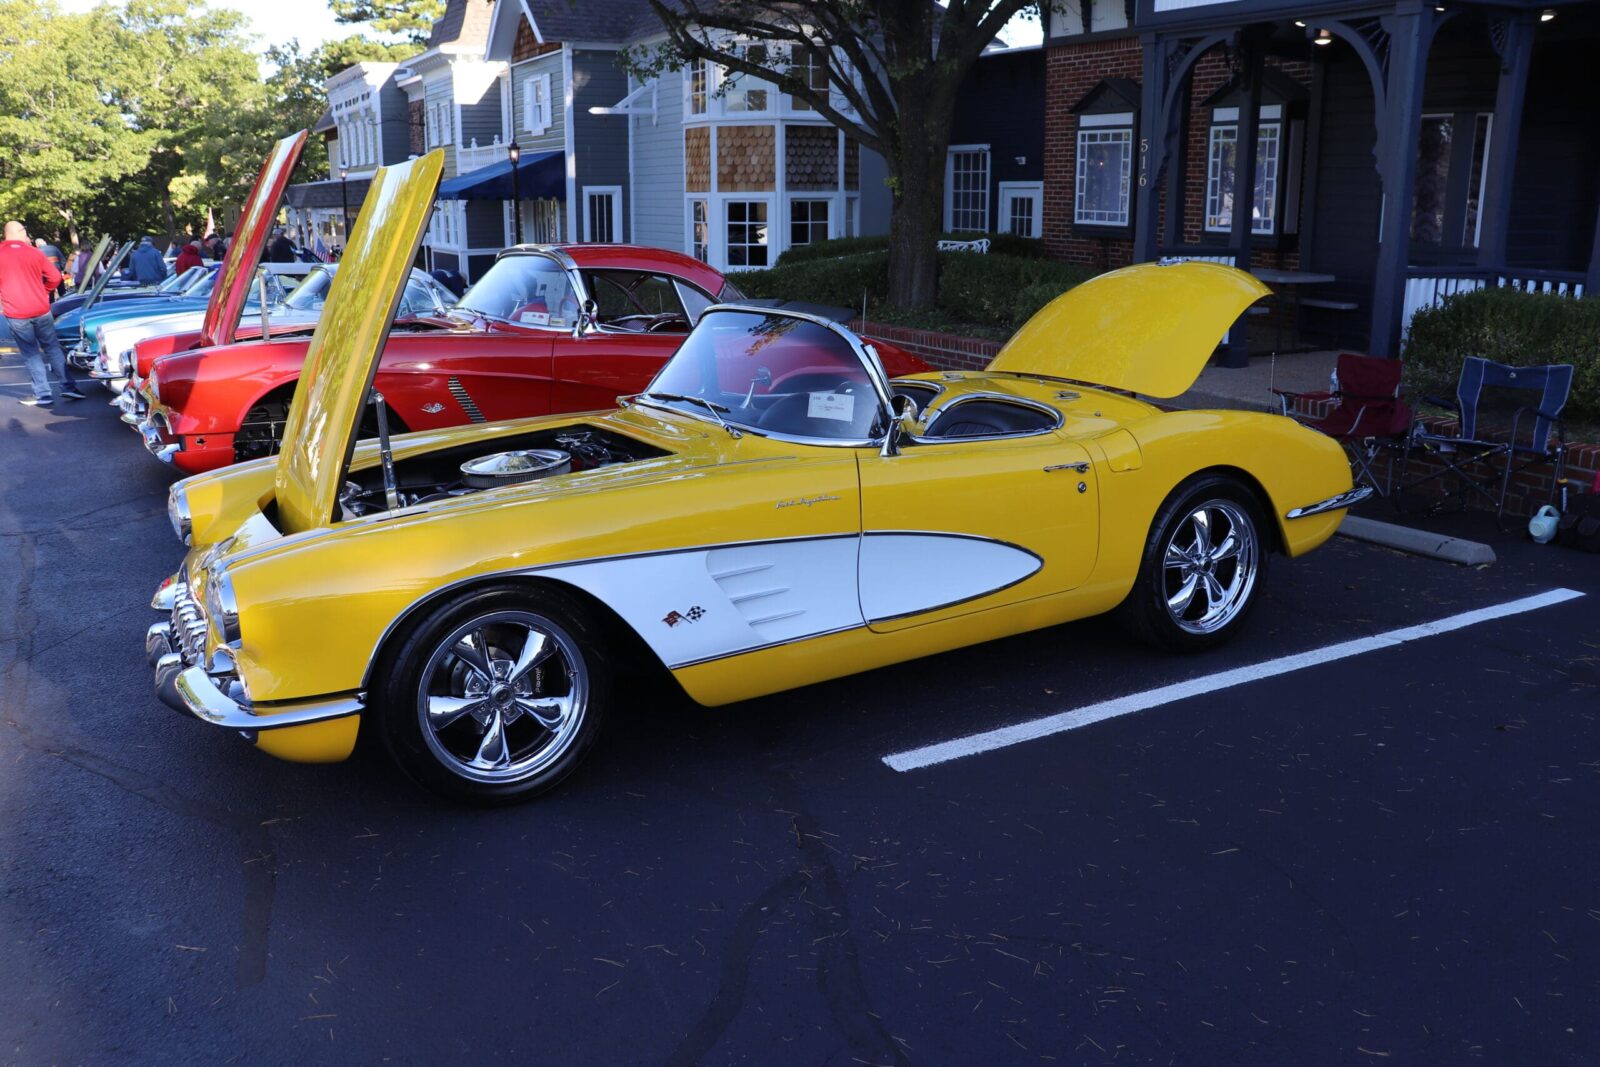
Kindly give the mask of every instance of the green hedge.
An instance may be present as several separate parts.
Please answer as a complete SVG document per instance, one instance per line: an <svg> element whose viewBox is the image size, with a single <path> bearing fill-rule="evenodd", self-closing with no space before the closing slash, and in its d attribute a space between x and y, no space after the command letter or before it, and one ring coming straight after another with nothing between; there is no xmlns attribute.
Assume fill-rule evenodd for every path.
<svg viewBox="0 0 1600 1067"><path fill-rule="evenodd" d="M820 259L827 259L873 251L887 251L889 242L888 235L839 238L792 247L781 256L778 265L788 265ZM940 240L969 241L986 237L990 242L990 253L1041 259L1046 255L1042 241L1008 234L948 233L940 235Z"/></svg>
<svg viewBox="0 0 1600 1067"><path fill-rule="evenodd" d="M1090 269L1037 258L1005 254L940 253L940 277L937 309L956 332L962 323L1015 330L1047 302L1096 273ZM766 270L743 272L732 276L741 290L753 297L802 300L855 308L862 307L864 294L869 312L886 304L887 280L887 251L865 251L834 258L793 261L786 255L778 266Z"/></svg>
<svg viewBox="0 0 1600 1067"><path fill-rule="evenodd" d="M1528 293L1508 288L1487 288L1448 297L1440 306L1419 311L1413 318L1404 354L1408 384L1414 392L1453 397L1463 357L1479 356L1510 365L1572 363L1575 367L1574 384L1565 414L1590 420L1600 418L1600 299Z"/></svg>

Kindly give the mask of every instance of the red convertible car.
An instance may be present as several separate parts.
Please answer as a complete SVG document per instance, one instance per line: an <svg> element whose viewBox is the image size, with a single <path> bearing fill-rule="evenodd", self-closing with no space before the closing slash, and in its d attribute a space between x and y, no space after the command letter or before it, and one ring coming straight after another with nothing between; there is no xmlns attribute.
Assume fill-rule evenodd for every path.
<svg viewBox="0 0 1600 1067"><path fill-rule="evenodd" d="M624 245L577 244L557 246L521 246L502 252L493 267L444 314L397 321L382 352L374 387L385 399L391 433L519 417L611 408L619 395L641 392L682 342L705 309L715 303L745 301L735 286L706 263L672 251ZM139 373L139 426L150 452L189 474L276 452L310 339L300 335L160 355ZM930 370L921 360L889 344L877 347L891 377ZM368 421L362 436L376 435L376 421Z"/></svg>

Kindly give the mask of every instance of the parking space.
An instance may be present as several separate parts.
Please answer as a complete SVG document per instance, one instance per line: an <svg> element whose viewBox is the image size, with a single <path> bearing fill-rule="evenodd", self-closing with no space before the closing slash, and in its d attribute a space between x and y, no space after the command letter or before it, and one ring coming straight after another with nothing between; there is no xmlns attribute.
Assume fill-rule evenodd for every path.
<svg viewBox="0 0 1600 1067"><path fill-rule="evenodd" d="M448 806L410 788L371 754L337 767L288 766L156 704L141 648L148 594L180 559L163 511L167 474L95 397L50 413L8 404L0 420L0 605L0 1003L6 1004L8 1061L102 1061L127 1055L183 1059L478 1059L611 1063L1274 1063L1442 1060L1563 1064L1591 1060L1600 983L1600 635L1600 577L1588 557L1506 541L1494 567L1459 569L1340 539L1302 561L1275 560L1266 595L1239 641L1206 657L1169 657L1133 644L1105 620L1090 620L710 712L641 684L596 757L556 795L491 813ZM1089 707L1128 712L958 758L896 770L887 758ZM1474 612L1471 622L1426 635L1408 629ZM1257 666L1299 656L1292 671Z"/></svg>

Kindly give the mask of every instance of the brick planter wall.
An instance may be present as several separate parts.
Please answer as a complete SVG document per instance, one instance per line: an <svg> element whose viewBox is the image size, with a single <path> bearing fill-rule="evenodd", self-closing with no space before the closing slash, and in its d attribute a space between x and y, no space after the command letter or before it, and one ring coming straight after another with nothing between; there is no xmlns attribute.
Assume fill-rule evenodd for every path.
<svg viewBox="0 0 1600 1067"><path fill-rule="evenodd" d="M891 342L941 370L982 370L1001 348L1000 342L886 324L856 321L849 326L862 336ZM1551 471L1547 464L1515 475L1507 499L1507 514L1529 516L1549 499ZM1572 496L1587 492L1600 468L1600 444L1568 443L1566 471ZM1411 457L1410 473L1413 478L1443 469L1429 454L1418 449ZM1411 496L1425 500L1439 499L1450 486L1448 479L1437 479L1413 491ZM1449 432L1454 429L1454 421L1447 418L1429 418L1424 420L1431 429ZM1325 404L1296 405L1297 412L1314 418L1325 413ZM1481 509L1485 502L1474 493L1468 498L1470 506Z"/></svg>

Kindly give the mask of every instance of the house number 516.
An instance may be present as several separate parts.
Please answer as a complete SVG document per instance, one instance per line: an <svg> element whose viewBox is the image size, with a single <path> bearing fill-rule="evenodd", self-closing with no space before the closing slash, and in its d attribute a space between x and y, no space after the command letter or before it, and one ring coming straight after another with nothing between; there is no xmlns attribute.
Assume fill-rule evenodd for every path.
<svg viewBox="0 0 1600 1067"><path fill-rule="evenodd" d="M1141 138L1139 143L1138 180L1137 184L1142 188L1147 185L1147 169L1149 146L1148 138Z"/></svg>

